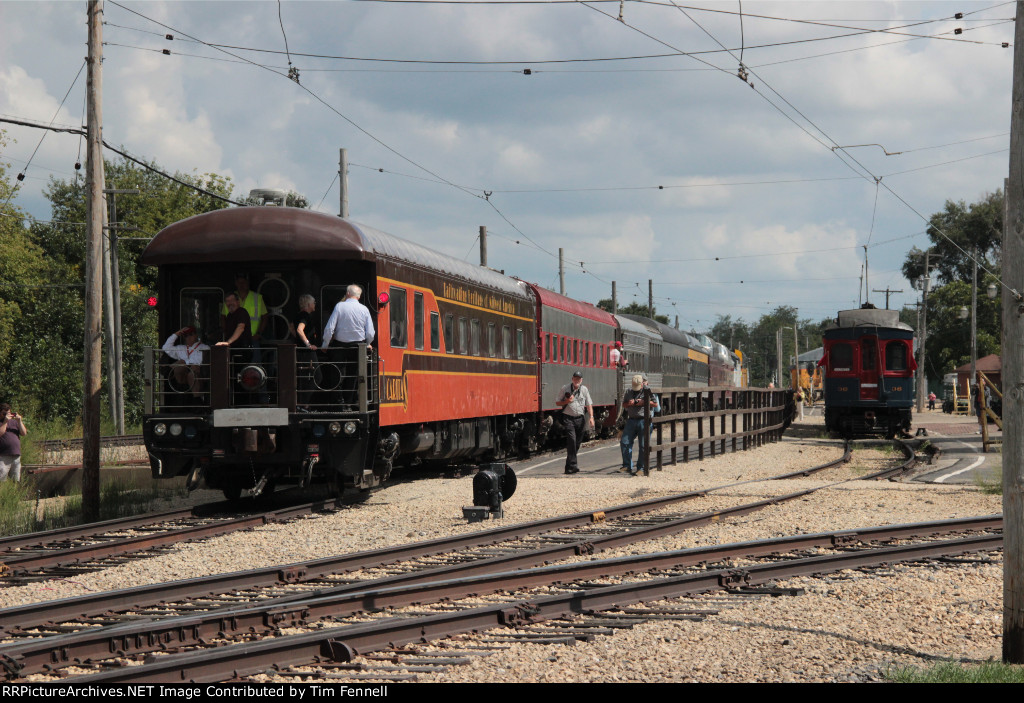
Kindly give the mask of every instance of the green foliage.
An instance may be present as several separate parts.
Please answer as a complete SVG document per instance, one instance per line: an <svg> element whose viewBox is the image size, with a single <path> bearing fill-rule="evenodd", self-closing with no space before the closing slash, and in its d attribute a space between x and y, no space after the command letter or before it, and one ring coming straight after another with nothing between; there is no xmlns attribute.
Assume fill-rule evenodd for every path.
<svg viewBox="0 0 1024 703"><path fill-rule="evenodd" d="M16 483L12 481L2 481L0 485L0 535L22 534L34 530L32 495L32 488L29 482L24 481Z"/></svg>
<svg viewBox="0 0 1024 703"><path fill-rule="evenodd" d="M932 291L928 298L928 336L926 344L926 370L929 378L937 379L953 371L957 367L970 362L971 352L970 318L960 319L961 309L965 307L969 315L971 307L971 287L969 282L953 281ZM979 293L977 297L977 353L979 358L992 354L1000 354L1001 303L999 299L990 299L984 294L985 286L995 279L986 275L979 283Z"/></svg>
<svg viewBox="0 0 1024 703"><path fill-rule="evenodd" d="M15 482L5 481L0 483L0 535L22 534L80 524L84 523L81 493L74 493L61 500L50 501L40 510L39 499L30 481ZM154 484L145 488L122 480L113 480L102 485L100 500L100 520L108 520L140 514L157 509L161 502L171 499L175 493L182 494L184 489L172 489Z"/></svg>
<svg viewBox="0 0 1024 703"><path fill-rule="evenodd" d="M85 182L77 179L51 181L45 192L51 204L51 223L36 223L26 230L15 207L7 207L0 215L0 238L6 247L0 259L0 356L6 360L0 367L0 400L9 402L34 422L58 417L70 422L79 417L82 409L84 317L84 280L87 208ZM138 260L150 236L173 222L227 206L225 202L176 183L124 159L106 162L106 189L140 189L140 195L117 195L116 216L121 302L126 422L141 420L143 390L141 375L143 347L161 342L156 337L156 316L144 303L156 285L156 271L140 265ZM176 178L227 198L232 194L231 180L214 174L177 174ZM4 164L0 163L0 204L11 190ZM104 377L103 394L108 391Z"/></svg>
<svg viewBox="0 0 1024 703"><path fill-rule="evenodd" d="M657 309L655 306L653 317L649 307L635 301L626 306L618 308L617 314L634 315L640 316L655 320L667 325L672 325L673 323L667 315L657 314ZM597 307L602 309L608 312L612 312L612 302L610 298L597 301Z"/></svg>
<svg viewBox="0 0 1024 703"><path fill-rule="evenodd" d="M798 350L801 354L821 346L823 329L830 323L829 319L816 322L808 318L798 319L798 309L788 306L781 306L763 316L755 324L748 324L741 320L733 320L731 316L719 316L709 333L712 338L734 350L738 349L743 352L751 386L765 387L770 381L775 380L779 358L776 344L777 334L781 329L783 378L781 384L787 386L791 360L794 355L794 338L793 327L797 329Z"/></svg>
<svg viewBox="0 0 1024 703"><path fill-rule="evenodd" d="M1024 667L1017 665L1010 665L992 661L987 661L977 665L952 662L943 662L924 669L911 666L890 668L883 675L888 680L900 683L1024 683Z"/></svg>
<svg viewBox="0 0 1024 703"><path fill-rule="evenodd" d="M972 264L969 254L976 246L980 263L988 270L998 274L1001 261L1001 245L1004 198L1002 190L984 195L978 202L968 205L963 201L956 202L946 201L944 211L931 215L927 232L931 242L932 257L931 261L940 283L972 280ZM907 255L902 268L904 276L912 282L924 273L925 259L922 252L915 247Z"/></svg>

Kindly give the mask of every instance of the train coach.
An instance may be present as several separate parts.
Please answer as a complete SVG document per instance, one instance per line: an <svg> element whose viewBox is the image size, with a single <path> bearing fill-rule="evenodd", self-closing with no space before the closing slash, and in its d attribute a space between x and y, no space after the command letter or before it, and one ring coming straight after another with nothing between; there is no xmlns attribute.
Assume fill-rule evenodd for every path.
<svg viewBox="0 0 1024 703"><path fill-rule="evenodd" d="M708 384L709 355L697 349L692 337L652 321L648 325L612 315L593 306L350 221L298 208L244 207L205 213L174 224L159 232L142 255L142 263L158 267L159 328L162 339L188 326L208 345L195 374L175 373L174 360L158 348L147 353L145 369L146 401L143 432L155 478L187 476L190 487L202 481L231 498L268 491L275 485L329 482L336 492L368 489L386 480L395 465L423 462L483 462L521 455L560 440L554 396L576 369L582 370L594 402L598 431L613 428L622 373L609 362L614 342L624 341L636 371L663 374L681 386ZM317 306L315 320L324 321L351 283L360 285L376 331L372 343L314 351L296 346L293 325L299 314L299 296L311 295ZM267 321L254 348L216 346L227 337L224 302L236 273L243 273L265 304Z"/></svg>
<svg viewBox="0 0 1024 703"><path fill-rule="evenodd" d="M913 329L899 320L898 311L881 310L867 304L860 309L839 311L836 322L824 331L824 354L819 364L825 371L825 421L827 430L845 435L882 434L891 437L911 429L911 410L915 396L915 362L913 354Z"/></svg>

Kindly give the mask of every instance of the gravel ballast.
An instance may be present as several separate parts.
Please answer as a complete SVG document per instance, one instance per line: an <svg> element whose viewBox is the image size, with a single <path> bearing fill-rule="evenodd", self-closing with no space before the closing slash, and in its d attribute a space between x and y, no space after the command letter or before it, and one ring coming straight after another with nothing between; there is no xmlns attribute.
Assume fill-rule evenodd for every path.
<svg viewBox="0 0 1024 703"><path fill-rule="evenodd" d="M418 675L420 681L474 682L551 681L611 682L628 681L875 681L889 665L926 665L941 657L976 661L1001 655L1002 567L997 554L993 560L967 560L960 565L912 566L791 581L780 585L805 589L803 595L772 597L733 603L705 621L653 621L577 646L516 644L466 665ZM365 503L330 514L218 537L202 543L179 546L170 553L75 577L0 589L0 608L86 593L279 564L487 529L495 523L465 524L460 509L471 500L471 477L433 479L396 484L376 493ZM975 487L884 481L856 481L830 485L902 462L902 455L885 449L860 448L849 464L796 480L744 483L671 508L667 512L701 512L824 486L822 491L757 512L631 547L597 554L597 558L849 528L1000 513L1002 500ZM522 476L515 496L507 504L502 525L766 477L827 462L841 455L841 444L805 431L758 449L665 468L646 478L623 475Z"/></svg>

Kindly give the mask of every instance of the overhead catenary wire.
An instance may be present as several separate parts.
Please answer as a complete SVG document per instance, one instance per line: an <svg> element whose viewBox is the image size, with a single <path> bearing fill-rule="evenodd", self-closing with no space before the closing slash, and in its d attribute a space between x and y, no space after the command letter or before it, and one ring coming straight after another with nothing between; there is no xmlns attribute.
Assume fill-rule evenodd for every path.
<svg viewBox="0 0 1024 703"><path fill-rule="evenodd" d="M56 119L85 67L88 63L84 58L78 71L57 108L49 124L52 125ZM44 130L39 141L26 163L25 168L20 171L17 178L19 182L24 180L28 169L33 159L41 146L46 135ZM2 207L5 208L9 205L11 199L19 189L16 184L10 191Z"/></svg>
<svg viewBox="0 0 1024 703"><path fill-rule="evenodd" d="M831 147L812 133L772 101L752 84L750 84L756 93L800 129L822 146L826 148L851 170L868 180L872 180L881 185L916 215L926 222L930 221L879 177L874 174L857 159L844 150L839 144L777 91L759 75L751 71L752 74L776 96L827 140L832 143ZM701 61L700 57L695 57L644 31L625 22L619 23L667 47L677 50L682 55ZM686 12L684 7L672 0L667 0L685 16L720 46L724 47L718 39L704 28ZM943 229L931 227L970 259L975 258L953 240ZM611 16L586 2L579 0L580 4L607 17ZM998 279L1000 284L1006 287L1001 279L979 262L978 266ZM1016 297L1021 298L1020 292L1008 288Z"/></svg>
<svg viewBox="0 0 1024 703"><path fill-rule="evenodd" d="M103 147L125 158L150 171L181 185L213 198L235 205L244 205L244 203L236 201L187 182L158 169L121 149L112 146L106 140L102 140ZM22 120L0 117L0 123L6 123L58 132L83 135L86 131L80 128L47 126Z"/></svg>

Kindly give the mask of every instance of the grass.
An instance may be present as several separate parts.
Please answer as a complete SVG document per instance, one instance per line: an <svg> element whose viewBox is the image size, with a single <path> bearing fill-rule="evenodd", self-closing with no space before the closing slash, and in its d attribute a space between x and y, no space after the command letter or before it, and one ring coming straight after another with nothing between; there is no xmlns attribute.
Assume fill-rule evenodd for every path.
<svg viewBox="0 0 1024 703"><path fill-rule="evenodd" d="M887 680L898 683L1024 683L1024 666L1004 664L1000 662L988 661L980 664L964 664L953 662L943 662L924 668L910 666L902 667L892 667L882 674Z"/></svg>
<svg viewBox="0 0 1024 703"><path fill-rule="evenodd" d="M29 479L18 483L7 481L0 483L0 535L11 535L52 529L84 523L80 489L62 499L42 501ZM153 511L159 508L161 503L186 494L184 486L165 487L156 485L143 487L117 479L101 486L100 505L100 521L114 519Z"/></svg>
<svg viewBox="0 0 1024 703"><path fill-rule="evenodd" d="M31 478L27 477L24 466L28 464L44 464L51 460L39 443L48 440L82 437L81 421L71 422L62 419L38 420L32 418L30 411L26 423L29 433L22 443L22 482L0 481L0 535L10 535L45 530L82 523L82 500L80 488L60 500L43 500ZM100 520L107 520L156 510L161 503L186 493L183 486L141 486L118 479L101 484L100 507ZM115 434L115 427L105 411L101 426L101 435ZM140 428L126 428L127 433L141 433Z"/></svg>
<svg viewBox="0 0 1024 703"><path fill-rule="evenodd" d="M991 495L1002 495L1003 491L1002 470L1001 462L996 469L992 478L987 478L979 474L975 474L974 482L983 493Z"/></svg>

